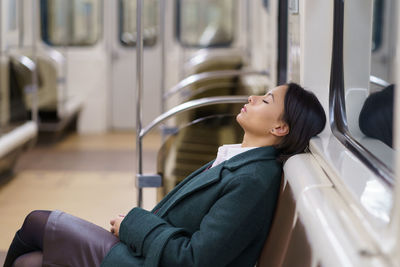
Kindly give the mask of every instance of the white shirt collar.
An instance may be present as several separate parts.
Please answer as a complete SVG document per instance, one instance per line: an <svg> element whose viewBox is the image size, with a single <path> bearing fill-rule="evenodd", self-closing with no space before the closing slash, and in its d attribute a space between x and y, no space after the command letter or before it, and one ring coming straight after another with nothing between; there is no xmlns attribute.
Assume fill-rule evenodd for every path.
<svg viewBox="0 0 400 267"><path fill-rule="evenodd" d="M255 147L241 147L241 144L231 144L227 145L219 146L217 156L214 162L211 167L211 168L218 165L219 164L224 161L228 160L233 157L239 154L252 149L257 148Z"/></svg>

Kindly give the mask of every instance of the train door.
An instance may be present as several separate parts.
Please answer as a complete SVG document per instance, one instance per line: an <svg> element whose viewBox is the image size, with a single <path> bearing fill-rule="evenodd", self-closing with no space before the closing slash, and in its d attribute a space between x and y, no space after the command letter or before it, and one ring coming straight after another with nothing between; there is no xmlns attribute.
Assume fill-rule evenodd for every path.
<svg viewBox="0 0 400 267"><path fill-rule="evenodd" d="M107 115L107 89L108 81L107 70L107 60L102 26L103 16L103 0L80 0L68 1L58 0L54 1L40 0L40 20L41 30L40 36L41 52L50 58L52 54L58 54L57 58L63 58L65 66L58 70L65 74L56 79L57 87L57 112L59 116L64 117L63 115L70 113L76 113L79 106L83 107L79 117L78 131L83 132L103 132L108 128ZM61 83L65 83L64 89L58 90ZM56 66L60 66L60 60L54 60ZM47 75L48 71L42 74Z"/></svg>
<svg viewBox="0 0 400 267"><path fill-rule="evenodd" d="M246 51L248 43L245 37L246 27L250 24L246 23L246 14L249 10L248 4L244 1L236 0L210 1L186 0L179 0L174 2L176 14L175 22L176 26L175 36L176 40L176 44L179 48L179 77L182 79L191 74L208 70L197 70L196 65L200 58L205 57L204 53L218 56L222 53L229 54L231 58L237 58L241 57L243 62L248 61L248 57L249 51Z"/></svg>
<svg viewBox="0 0 400 267"><path fill-rule="evenodd" d="M115 0L113 1L106 1L109 9L111 21L110 25L109 38L111 53L111 127L115 129L134 129L136 120L135 96L136 80L136 1L130 0ZM161 55L160 51L159 25L160 1L154 0L145 0L143 8L144 14L143 18L144 70L143 114L143 121L145 125L160 114L160 85L161 65L154 63L159 61Z"/></svg>

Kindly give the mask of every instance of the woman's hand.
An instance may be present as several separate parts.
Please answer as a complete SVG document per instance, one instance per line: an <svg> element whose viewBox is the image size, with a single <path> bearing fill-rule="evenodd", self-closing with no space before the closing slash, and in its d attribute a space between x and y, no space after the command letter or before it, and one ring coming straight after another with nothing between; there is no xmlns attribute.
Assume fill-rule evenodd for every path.
<svg viewBox="0 0 400 267"><path fill-rule="evenodd" d="M110 232L117 237L119 237L119 230L121 223L125 216L126 215L119 215L119 216L115 218L110 220L111 228L110 227Z"/></svg>

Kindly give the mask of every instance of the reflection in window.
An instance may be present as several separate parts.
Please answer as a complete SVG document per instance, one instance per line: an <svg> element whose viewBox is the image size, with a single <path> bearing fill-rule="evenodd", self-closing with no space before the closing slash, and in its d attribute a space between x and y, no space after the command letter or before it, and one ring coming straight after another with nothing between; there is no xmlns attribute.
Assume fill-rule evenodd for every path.
<svg viewBox="0 0 400 267"><path fill-rule="evenodd" d="M266 9L268 10L269 8L269 0L263 0L263 3Z"/></svg>
<svg viewBox="0 0 400 267"><path fill-rule="evenodd" d="M178 18L177 33L179 41L185 46L204 47L228 46L233 42L234 36L234 15L236 4L236 0L177 0Z"/></svg>
<svg viewBox="0 0 400 267"><path fill-rule="evenodd" d="M379 49L381 45L382 41L383 33L383 18L384 4L383 0L374 0L373 3L374 3L373 16L372 38L372 51L375 51Z"/></svg>
<svg viewBox="0 0 400 267"><path fill-rule="evenodd" d="M120 12L119 37L120 41L123 45L130 46L135 46L137 37L136 34L136 0L120 0L120 5L119 14ZM143 44L146 46L152 46L156 44L158 31L158 0L144 0L143 3L143 14L142 18L143 28Z"/></svg>
<svg viewBox="0 0 400 267"><path fill-rule="evenodd" d="M17 29L17 15L16 0L9 0L8 3L8 20L7 27L8 31L12 31Z"/></svg>
<svg viewBox="0 0 400 267"><path fill-rule="evenodd" d="M366 30L364 21L359 17L371 20L370 13L358 13L363 11L353 2L334 1L335 28L334 33L332 67L330 87L330 112L332 119L332 130L337 139L342 143L366 166L376 175L389 185L393 185L394 179L394 156L395 152L391 147L393 107L393 99L390 95L396 90L396 86L388 87L395 80L394 65L395 31L387 25L393 25L396 17L393 7L391 11L390 5L386 5L383 11L382 34L381 46L378 51L372 51L372 45L365 45L366 41L372 42L370 32ZM369 125L373 117L377 120L384 120L378 125L385 125L389 132L383 141L383 134L377 130L378 121ZM384 86L373 88L370 84L370 76L374 76L386 81ZM382 92L377 96L383 104L378 106L373 92ZM371 131L375 136L370 135ZM378 139L375 134L379 135Z"/></svg>
<svg viewBox="0 0 400 267"><path fill-rule="evenodd" d="M393 71L395 46L395 28L390 26L395 24L396 14L392 10L390 2L385 2L384 6L382 0L375 0L373 5L372 28L372 35L370 51L362 51L369 46L362 48L356 39L346 36L349 40L344 46L346 58L345 59L345 90L346 114L348 126L351 136L379 161L383 164L380 168L386 168L388 172L393 172L394 168L394 151L392 148L393 140L393 108L394 110L393 96L396 89L394 82L396 77ZM353 8L347 1L344 7L354 12L345 19L345 32L355 32L360 25L358 20L354 19L361 10ZM363 76L367 79L363 81L357 75L364 75L366 68L358 68L358 64L362 61L361 65L370 63L370 71L369 76ZM370 53L370 62L356 57L366 52ZM362 39L371 38L366 31L363 33L360 31L357 38ZM374 162L375 167L379 164Z"/></svg>
<svg viewBox="0 0 400 267"><path fill-rule="evenodd" d="M100 9L101 7L100 0L41 0L41 32L43 41L50 45L59 46L82 46L95 44L99 37L100 33Z"/></svg>

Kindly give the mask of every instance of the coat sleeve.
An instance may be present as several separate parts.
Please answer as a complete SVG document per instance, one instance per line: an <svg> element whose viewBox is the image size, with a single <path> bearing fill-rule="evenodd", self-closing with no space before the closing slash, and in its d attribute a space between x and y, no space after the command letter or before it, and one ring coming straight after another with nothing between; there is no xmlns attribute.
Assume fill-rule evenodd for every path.
<svg viewBox="0 0 400 267"><path fill-rule="evenodd" d="M225 266L241 253L255 238L259 237L259 231L271 222L275 205L277 188L274 179L267 185L250 176L243 176L232 179L226 186L221 196L211 208L201 222L199 230L191 235L181 228L175 227L156 215L139 208L134 208L122 222L120 230L120 240L131 248L133 255L146 257L145 266Z"/></svg>

